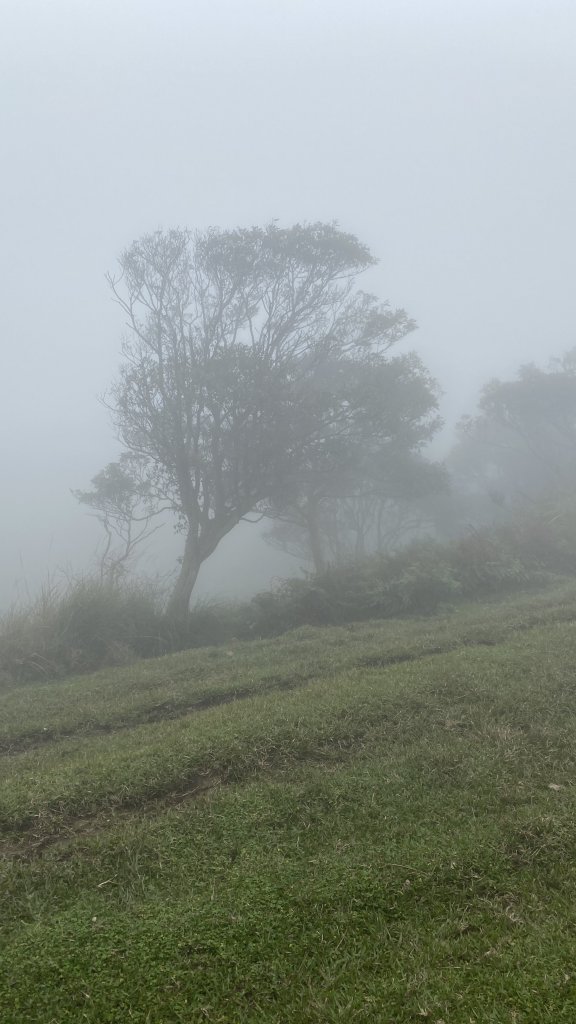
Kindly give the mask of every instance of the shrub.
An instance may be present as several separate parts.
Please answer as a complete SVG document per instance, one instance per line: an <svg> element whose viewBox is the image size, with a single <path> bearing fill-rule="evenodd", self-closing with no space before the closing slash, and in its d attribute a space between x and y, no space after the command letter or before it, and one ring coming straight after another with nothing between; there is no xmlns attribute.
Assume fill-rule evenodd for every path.
<svg viewBox="0 0 576 1024"><path fill-rule="evenodd" d="M472 531L466 536L446 548L447 559L460 586L463 596L475 596L523 586L530 582L533 575L533 566L522 560L517 551L517 544L512 534L506 535L505 530L496 530Z"/></svg>
<svg viewBox="0 0 576 1024"><path fill-rule="evenodd" d="M334 624L355 620L384 617L409 613L429 613L437 609L439 605L455 598L461 589L438 544L426 543L391 556L377 556L363 562L330 568L322 574L306 580L288 580L274 591L260 594L253 599L255 623L253 629L259 635L269 636L305 624L315 625Z"/></svg>

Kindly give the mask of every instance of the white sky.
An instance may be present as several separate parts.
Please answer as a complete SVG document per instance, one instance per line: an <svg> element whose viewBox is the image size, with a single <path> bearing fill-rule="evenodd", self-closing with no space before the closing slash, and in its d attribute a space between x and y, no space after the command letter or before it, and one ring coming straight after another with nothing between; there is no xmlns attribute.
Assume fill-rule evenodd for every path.
<svg viewBox="0 0 576 1024"><path fill-rule="evenodd" d="M68 492L82 486L117 453L108 418L97 399L115 375L122 325L103 278L121 250L137 236L161 226L207 227L333 219L368 243L381 261L364 285L416 317L421 329L409 340L445 388L444 412L449 420L472 408L478 388L490 375L511 375L521 362L545 359L576 344L573 321L576 155L576 6L572 0L128 0L5 0L0 9L0 120L2 155L0 347L3 385L0 418L2 505L0 604L35 588L49 570L87 565L99 534ZM252 574L260 585L278 565L255 566L264 555L244 537L239 547L232 538L217 559L210 589L219 592Z"/></svg>

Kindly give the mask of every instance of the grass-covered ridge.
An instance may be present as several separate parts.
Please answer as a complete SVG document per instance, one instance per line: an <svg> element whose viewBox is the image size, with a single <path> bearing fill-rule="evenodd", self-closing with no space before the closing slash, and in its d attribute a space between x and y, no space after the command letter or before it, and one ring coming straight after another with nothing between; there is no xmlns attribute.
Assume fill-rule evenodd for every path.
<svg viewBox="0 0 576 1024"><path fill-rule="evenodd" d="M297 688L314 679L330 676L335 668L383 667L407 660L445 653L461 646L494 644L539 625L576 618L576 587L571 579L534 594L529 592L479 604L463 604L456 610L430 617L352 623L342 627L301 627L273 640L245 642L232 640L226 645L187 651L61 681L10 689L0 695L0 753L12 753L70 735L106 732L189 714L218 704L268 691Z"/></svg>
<svg viewBox="0 0 576 1024"><path fill-rule="evenodd" d="M573 1021L576 1017L576 986L572 978L576 921L576 679L576 589L567 584L541 593L469 607L441 617L323 629L303 628L276 640L193 651L75 680L11 691L0 699L2 730L0 813L4 835L0 908L4 937L0 1000L2 1022L219 1022L444 1021L448 1024Z"/></svg>

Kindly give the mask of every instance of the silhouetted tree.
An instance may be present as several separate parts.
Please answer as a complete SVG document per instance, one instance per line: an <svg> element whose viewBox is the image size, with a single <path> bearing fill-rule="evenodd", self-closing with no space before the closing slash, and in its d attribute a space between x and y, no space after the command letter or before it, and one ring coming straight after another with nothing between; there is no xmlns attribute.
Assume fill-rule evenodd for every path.
<svg viewBox="0 0 576 1024"><path fill-rule="evenodd" d="M375 360L414 326L403 310L394 310L355 288L355 275L375 262L366 247L333 225L314 224L282 229L273 224L268 227L197 233L181 230L152 233L135 242L120 258L120 275L108 279L129 327L119 376L107 399L120 439L146 488L146 505L169 508L185 538L179 574L170 600L170 610L179 617L186 612L200 567L224 537L247 514L282 493L322 443L332 443L342 407L335 408L327 369L343 361Z"/></svg>

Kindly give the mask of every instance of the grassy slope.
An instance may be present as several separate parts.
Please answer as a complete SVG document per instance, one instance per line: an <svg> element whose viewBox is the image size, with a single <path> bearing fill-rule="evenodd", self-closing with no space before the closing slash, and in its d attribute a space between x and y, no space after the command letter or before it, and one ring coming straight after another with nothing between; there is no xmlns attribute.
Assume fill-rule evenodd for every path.
<svg viewBox="0 0 576 1024"><path fill-rule="evenodd" d="M95 1022L350 1022L573 1022L576 1018L576 705L576 590L567 585L538 595L465 608L444 618L297 631L279 640L192 652L74 681L13 691L0 698L0 818L4 833L0 911L4 935L0 992L1 1024Z"/></svg>

